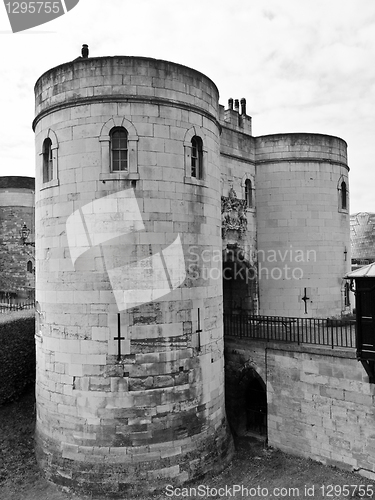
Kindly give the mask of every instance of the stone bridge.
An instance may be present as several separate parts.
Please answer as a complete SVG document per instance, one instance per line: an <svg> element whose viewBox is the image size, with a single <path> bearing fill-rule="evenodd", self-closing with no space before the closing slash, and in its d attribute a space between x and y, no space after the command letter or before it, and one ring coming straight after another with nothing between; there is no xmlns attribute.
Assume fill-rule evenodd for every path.
<svg viewBox="0 0 375 500"><path fill-rule="evenodd" d="M323 463L358 472L368 478L375 479L375 385L370 383L363 366L358 362L354 348L332 348L277 342L269 342L225 336L226 383L226 404L228 417L233 433L240 437L250 431L263 435L271 446L286 452L314 459Z"/></svg>

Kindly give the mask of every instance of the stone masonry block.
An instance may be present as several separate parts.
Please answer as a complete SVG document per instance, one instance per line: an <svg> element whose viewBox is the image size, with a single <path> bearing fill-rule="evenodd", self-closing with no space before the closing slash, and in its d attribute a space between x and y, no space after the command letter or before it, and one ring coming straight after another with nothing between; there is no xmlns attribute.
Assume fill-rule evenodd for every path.
<svg viewBox="0 0 375 500"><path fill-rule="evenodd" d="M174 465L169 467L152 471L149 471L147 474L150 479L172 478L177 477L179 474L180 470L180 466L178 465Z"/></svg>
<svg viewBox="0 0 375 500"><path fill-rule="evenodd" d="M92 330L92 340L95 341L105 341L109 340L110 329L107 327L93 327Z"/></svg>
<svg viewBox="0 0 375 500"><path fill-rule="evenodd" d="M368 406L368 405L372 406L373 402L373 396L364 394L361 394L356 392L346 391L345 389L344 393L344 397L345 401L352 402L356 403L356 404Z"/></svg>
<svg viewBox="0 0 375 500"><path fill-rule="evenodd" d="M83 374L83 368L82 364L69 364L68 369L68 374L71 376L82 376Z"/></svg>

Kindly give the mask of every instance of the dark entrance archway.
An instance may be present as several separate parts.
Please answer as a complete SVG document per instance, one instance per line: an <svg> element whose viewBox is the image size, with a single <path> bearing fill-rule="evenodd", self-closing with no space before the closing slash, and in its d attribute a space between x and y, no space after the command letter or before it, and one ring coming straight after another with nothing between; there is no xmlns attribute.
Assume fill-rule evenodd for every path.
<svg viewBox="0 0 375 500"><path fill-rule="evenodd" d="M267 435L267 397L264 385L257 378L253 378L247 385L245 396L246 412L246 430L247 432L259 434L263 436Z"/></svg>
<svg viewBox="0 0 375 500"><path fill-rule="evenodd" d="M237 246L228 247L223 251L223 303L224 313L234 314L243 312L254 315L256 307L255 301L256 299L256 274L254 268L244 259L243 254Z"/></svg>
<svg viewBox="0 0 375 500"><path fill-rule="evenodd" d="M232 371L228 365L225 373L226 407L227 417L233 433L235 437L250 436L260 437L263 439L267 439L267 398L266 385L255 369L249 366L245 366L238 371Z"/></svg>

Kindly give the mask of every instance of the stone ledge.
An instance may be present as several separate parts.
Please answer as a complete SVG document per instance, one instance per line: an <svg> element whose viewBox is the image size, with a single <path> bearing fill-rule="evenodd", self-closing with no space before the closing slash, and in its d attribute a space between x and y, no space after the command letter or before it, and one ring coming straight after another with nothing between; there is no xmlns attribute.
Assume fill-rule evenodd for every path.
<svg viewBox="0 0 375 500"><path fill-rule="evenodd" d="M127 180L139 180L140 178L140 174L131 172L125 171L122 172L116 172L100 173L99 176L99 180L102 181Z"/></svg>
<svg viewBox="0 0 375 500"><path fill-rule="evenodd" d="M265 349L270 350L307 353L316 354L324 356L337 357L343 358L356 359L356 355L355 348L344 348L336 347L333 349L328 346L322 346L310 344L303 344L270 342L247 338L233 337L225 336L225 346L228 347L228 341L241 343L244 347L249 345L250 343L261 346Z"/></svg>

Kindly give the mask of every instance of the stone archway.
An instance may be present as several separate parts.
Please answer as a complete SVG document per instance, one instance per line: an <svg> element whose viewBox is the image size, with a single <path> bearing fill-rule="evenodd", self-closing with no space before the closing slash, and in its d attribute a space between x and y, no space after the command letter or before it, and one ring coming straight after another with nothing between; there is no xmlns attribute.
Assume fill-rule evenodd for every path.
<svg viewBox="0 0 375 500"><path fill-rule="evenodd" d="M252 436L267 437L267 394L266 385L262 378L252 366L245 364L240 370L234 371L226 369L226 407L227 417L232 431L235 437Z"/></svg>
<svg viewBox="0 0 375 500"><path fill-rule="evenodd" d="M245 400L246 422L246 431L249 433L254 433L262 436L267 435L267 396L264 382L258 377L254 377L246 384Z"/></svg>
<svg viewBox="0 0 375 500"><path fill-rule="evenodd" d="M246 312L250 314L255 313L256 307L256 274L254 269L244 257L243 252L239 249L237 245L229 246L229 244L223 252L223 303L224 313L235 313Z"/></svg>

